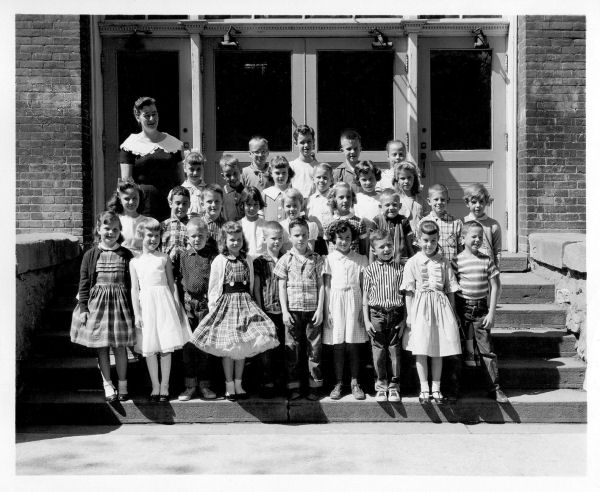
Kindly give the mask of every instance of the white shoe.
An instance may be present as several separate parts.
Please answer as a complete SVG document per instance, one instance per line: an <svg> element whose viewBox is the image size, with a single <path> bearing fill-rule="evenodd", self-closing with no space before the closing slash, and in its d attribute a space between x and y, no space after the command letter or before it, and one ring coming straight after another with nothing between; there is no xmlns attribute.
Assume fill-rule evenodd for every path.
<svg viewBox="0 0 600 492"><path fill-rule="evenodd" d="M399 391L395 388L390 388L388 391L388 401L393 402L399 402L401 401L401 397Z"/></svg>
<svg viewBox="0 0 600 492"><path fill-rule="evenodd" d="M386 391L384 390L378 390L376 393L375 400L379 402L383 402L388 401L388 397Z"/></svg>
<svg viewBox="0 0 600 492"><path fill-rule="evenodd" d="M188 387L178 396L178 400L181 401L188 401L195 397L197 392L196 387Z"/></svg>

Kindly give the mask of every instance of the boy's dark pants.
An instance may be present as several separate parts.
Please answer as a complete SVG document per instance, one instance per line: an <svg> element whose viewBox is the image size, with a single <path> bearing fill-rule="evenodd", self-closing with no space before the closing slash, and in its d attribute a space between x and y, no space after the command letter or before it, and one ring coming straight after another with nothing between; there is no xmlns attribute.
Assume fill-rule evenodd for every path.
<svg viewBox="0 0 600 492"><path fill-rule="evenodd" d="M273 386L276 380L280 380L283 379L283 364L284 358L283 354L285 345L285 328L283 322L282 314L268 313L267 311L267 316L272 320L276 328L277 337L281 345L266 351L261 354L261 358L263 370L263 375L262 384L265 386Z"/></svg>
<svg viewBox="0 0 600 492"><path fill-rule="evenodd" d="M322 387L323 383L321 364L322 342L321 343L322 331L322 326L315 327L312 321L315 311L290 311L294 324L290 326L285 325L285 354L287 374L287 385L288 389L295 389L300 387L302 369L300 363L303 358L302 355L305 351L308 359L309 385L312 388Z"/></svg>
<svg viewBox="0 0 600 492"><path fill-rule="evenodd" d="M499 390L499 377L498 372L497 357L493 350L493 347L490 330L482 328L483 320L488 313L487 298L472 300L465 299L456 295L456 308L464 334L474 334L474 341L481 358L488 392ZM452 384L456 390L455 394L458 394L460 381L461 363L455 363L452 378L451 376Z"/></svg>
<svg viewBox="0 0 600 492"><path fill-rule="evenodd" d="M185 387L190 388L198 385L205 387L209 387L209 354L205 353L189 342L183 346L183 365L185 381ZM196 328L199 323L208 312L208 306L205 299L197 299L186 292L184 294L184 306L192 332Z"/></svg>
<svg viewBox="0 0 600 492"><path fill-rule="evenodd" d="M382 390L385 391L390 388L399 389L400 383L402 323L405 317L405 309L403 305L399 307L386 308L380 307L369 307L370 319L375 331L375 335L370 334L374 366L377 379L375 386L376 391Z"/></svg>

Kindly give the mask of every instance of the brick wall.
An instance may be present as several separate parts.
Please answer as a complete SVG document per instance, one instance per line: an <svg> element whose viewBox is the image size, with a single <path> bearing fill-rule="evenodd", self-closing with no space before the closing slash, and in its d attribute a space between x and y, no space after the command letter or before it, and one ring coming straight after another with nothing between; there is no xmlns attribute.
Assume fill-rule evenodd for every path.
<svg viewBox="0 0 600 492"><path fill-rule="evenodd" d="M16 172L17 201L16 224L16 233L47 232L64 232L72 234L84 241L90 232L90 220L84 228L84 215L91 210L91 193L83 188L84 176L89 180L86 184L88 190L91 183L89 166L90 160L84 153L85 132L89 134L89 125L83 126L85 104L82 104L82 72L81 40L89 39L82 30L79 16L39 15L16 15Z"/></svg>
<svg viewBox="0 0 600 492"><path fill-rule="evenodd" d="M520 16L518 20L518 133L517 138L519 251L527 251L528 246L527 237L532 232L585 232L585 58L585 17L573 16Z"/></svg>

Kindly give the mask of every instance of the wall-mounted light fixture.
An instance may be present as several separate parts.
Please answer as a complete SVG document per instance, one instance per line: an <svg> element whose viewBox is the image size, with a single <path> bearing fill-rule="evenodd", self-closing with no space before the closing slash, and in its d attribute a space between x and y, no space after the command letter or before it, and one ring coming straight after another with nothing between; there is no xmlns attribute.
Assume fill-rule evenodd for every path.
<svg viewBox="0 0 600 492"><path fill-rule="evenodd" d="M149 30L143 30L136 27L128 38L124 46L126 50L137 51L141 51L145 49L145 46L142 39L142 35L151 35L153 31Z"/></svg>
<svg viewBox="0 0 600 492"><path fill-rule="evenodd" d="M219 43L221 48L230 49L239 49L239 44L234 38L234 34L240 34L241 32L232 26L230 26L227 32L224 36L222 41Z"/></svg>
<svg viewBox="0 0 600 492"><path fill-rule="evenodd" d="M382 32L377 29L374 29L368 32L374 39L371 44L373 49L389 49L393 47L393 42L389 41L387 37Z"/></svg>
<svg viewBox="0 0 600 492"><path fill-rule="evenodd" d="M486 36L483 32L481 28L477 28L472 31L472 34L474 34L474 48L477 49L487 49L489 48L489 44Z"/></svg>

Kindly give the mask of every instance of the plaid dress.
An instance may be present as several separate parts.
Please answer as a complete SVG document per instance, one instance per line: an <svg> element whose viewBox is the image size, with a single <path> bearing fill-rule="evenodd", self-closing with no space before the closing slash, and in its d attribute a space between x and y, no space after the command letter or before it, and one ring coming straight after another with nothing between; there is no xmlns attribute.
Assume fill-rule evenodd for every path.
<svg viewBox="0 0 600 492"><path fill-rule="evenodd" d="M70 334L72 342L92 348L133 346L136 341L136 336L129 293L125 283L125 276L128 269L127 260L111 251L101 251L96 266L97 277L95 285L91 289L88 304L89 313L86 325L79 322L80 310L78 305L73 314Z"/></svg>
<svg viewBox="0 0 600 492"><path fill-rule="evenodd" d="M250 280L250 273L246 260L239 258L233 259L228 256L224 267L223 286L223 292L216 302L216 306L202 320L192 336L191 343L203 351L219 357L229 357L233 359L244 359L266 351L279 345L275 326L268 316L261 310L249 294Z"/></svg>

